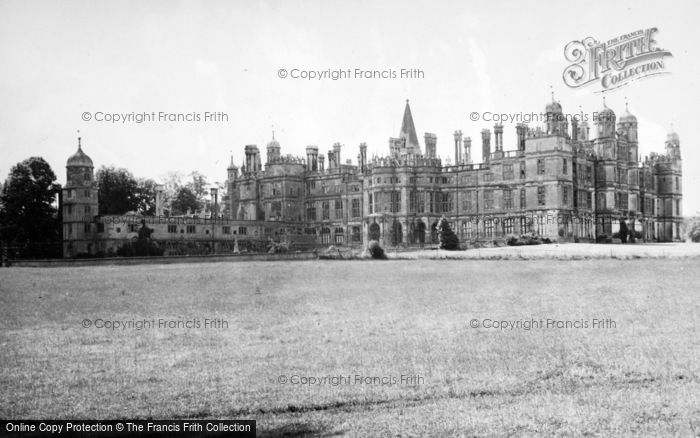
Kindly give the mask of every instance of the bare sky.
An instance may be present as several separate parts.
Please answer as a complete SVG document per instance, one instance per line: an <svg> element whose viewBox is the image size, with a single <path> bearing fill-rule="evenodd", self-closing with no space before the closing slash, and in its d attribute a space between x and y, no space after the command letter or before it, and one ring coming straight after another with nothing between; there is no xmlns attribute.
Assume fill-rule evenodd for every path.
<svg viewBox="0 0 700 438"><path fill-rule="evenodd" d="M680 136L684 165L684 210L687 215L700 209L700 180L694 171L700 163L697 122L699 99L697 73L700 69L700 32L694 22L700 11L695 1L564 2L560 1L469 2L459 1L215 1L193 2L162 1L134 2L81 1L37 2L0 0L0 179L4 180L13 164L35 154L46 158L64 183L66 159L76 150L76 131L80 129L85 150L97 165L127 167L138 177L158 178L170 171L201 171L211 182L224 180L231 153L237 165L242 162L244 144L257 144L264 152L273 124L283 152L302 156L306 145L314 144L324 153L337 141L344 145L341 159L357 158L359 142L367 142L369 156L388 152L388 138L399 133L405 99L409 99L420 141L426 131L438 134L438 155L452 157L452 132L458 128L480 145L479 131L495 123L469 120L470 112L540 112L550 99L550 84L566 112L593 112L602 108L602 97L592 88L570 89L561 81L566 62L563 51L568 42L591 36L602 41L640 29L657 27L656 43L674 54L665 60L669 75L648 78L607 94L607 104L621 116L626 96L632 113L639 117L640 153L663 152L663 141L672 124ZM308 80L277 77L281 68L308 70L346 69L379 70L421 69L424 78ZM82 113L160 113L225 112L229 122L184 122L114 123L82 120ZM505 123L504 148L515 148L515 126Z"/></svg>

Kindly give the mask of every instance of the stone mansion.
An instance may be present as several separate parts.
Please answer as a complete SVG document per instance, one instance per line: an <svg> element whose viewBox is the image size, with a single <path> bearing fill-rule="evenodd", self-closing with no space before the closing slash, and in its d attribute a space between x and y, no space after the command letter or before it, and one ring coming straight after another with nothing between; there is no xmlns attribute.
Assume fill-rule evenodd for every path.
<svg viewBox="0 0 700 438"><path fill-rule="evenodd" d="M545 107L546 123L534 129L525 124L516 124L516 144L511 149L504 149L502 124L481 131L480 162L476 163L471 139L457 130L454 134L454 162L447 164L436 156L437 135L426 132L421 146L407 100L398 137L390 138L388 155L368 159L366 143L360 144L356 164L343 159L341 143L335 143L325 156L317 146L306 146L306 158L282 154L280 143L273 138L267 145L265 165L257 145L245 145L245 161L239 169L232 161L227 170L226 216L163 216L162 193L156 195L156 217L99 215L92 160L80 148L67 162L67 182L62 192L64 255L107 253L135 238L142 223L153 230L152 238L166 248L166 254L188 253L188 248L205 253L229 252L239 245L250 247L254 242L281 241L300 247L322 245L364 245L370 240L378 240L387 247L418 246L437 242L436 222L445 215L463 245L502 243L507 236L532 233L559 241L576 242L610 238L618 231L622 220L643 241L672 241L681 239L682 164L678 134L669 132L663 154L653 153L641 160L638 153L637 118L626 110L619 119L605 104L593 122L593 133L587 122L566 118L559 103L553 100Z"/></svg>

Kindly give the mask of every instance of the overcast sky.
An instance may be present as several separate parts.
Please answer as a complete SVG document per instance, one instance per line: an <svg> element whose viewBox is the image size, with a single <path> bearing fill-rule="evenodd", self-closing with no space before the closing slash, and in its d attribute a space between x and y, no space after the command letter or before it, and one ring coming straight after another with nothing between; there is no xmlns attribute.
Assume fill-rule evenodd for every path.
<svg viewBox="0 0 700 438"><path fill-rule="evenodd" d="M700 210L700 180L694 171L700 163L698 123L700 52L700 33L695 22L700 10L696 1L563 2L559 1L470 2L460 1L212 1L198 2L14 1L0 0L0 177L4 180L13 164L30 156L44 156L55 170L61 183L65 181L65 161L77 148L76 131L80 130L85 151L97 166L112 165L129 168L136 176L158 179L170 171L200 171L212 181L224 182L231 153L240 166L245 144L257 144L264 153L273 125L284 154L304 155L305 145L317 145L323 154L337 141L344 145L341 159L357 158L359 142L367 142L369 155L388 153L388 138L399 134L405 100L409 98L421 145L425 131L438 135L438 154L445 158L453 155L452 131L460 129L479 146L481 128L493 128L493 122L470 122L470 112L540 112L550 99L550 85L566 112L594 112L602 107L601 87L567 88L562 79L565 44L590 36L603 41L641 29L657 27L656 44L674 54L665 60L667 74L648 78L606 94L607 104L621 116L626 96L631 111L639 118L640 153L663 152L665 136L672 125L680 137L684 164L684 213ZM278 77L279 70L357 69L370 70L422 69L423 78L308 80ZM94 121L96 113L224 113L229 122L174 122L116 123ZM515 126L505 122L504 148L515 148ZM90 112L91 121L83 121L83 112Z"/></svg>

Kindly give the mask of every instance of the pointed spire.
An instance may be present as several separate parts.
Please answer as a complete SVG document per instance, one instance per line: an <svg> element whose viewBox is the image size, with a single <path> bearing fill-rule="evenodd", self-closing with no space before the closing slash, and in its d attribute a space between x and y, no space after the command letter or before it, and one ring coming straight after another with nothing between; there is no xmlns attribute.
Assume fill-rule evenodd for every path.
<svg viewBox="0 0 700 438"><path fill-rule="evenodd" d="M275 134L274 125L272 125L272 139L274 142L275 138Z"/></svg>
<svg viewBox="0 0 700 438"><path fill-rule="evenodd" d="M606 102L606 98L604 94L602 97L603 100L603 104L604 108L607 108Z"/></svg>
<svg viewBox="0 0 700 438"><path fill-rule="evenodd" d="M625 108L627 113L629 113L628 105L628 101L626 95L625 98Z"/></svg>
<svg viewBox="0 0 700 438"><path fill-rule="evenodd" d="M405 139L406 147L414 147L418 149L420 148L412 116L408 99L406 99L406 104L400 133L398 138Z"/></svg>
<svg viewBox="0 0 700 438"><path fill-rule="evenodd" d="M81 149L81 141L80 130L77 130L78 138L78 147L80 151Z"/></svg>
<svg viewBox="0 0 700 438"><path fill-rule="evenodd" d="M550 83L550 89L552 102L555 102L553 86Z"/></svg>

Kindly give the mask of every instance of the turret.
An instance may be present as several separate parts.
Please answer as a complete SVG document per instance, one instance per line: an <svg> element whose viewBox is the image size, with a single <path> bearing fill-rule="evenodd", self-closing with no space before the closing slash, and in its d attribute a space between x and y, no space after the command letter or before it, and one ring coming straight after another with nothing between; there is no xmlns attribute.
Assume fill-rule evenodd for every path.
<svg viewBox="0 0 700 438"><path fill-rule="evenodd" d="M625 113L621 116L617 125L617 129L626 139L628 143L629 153L628 161L631 163L636 163L638 159L638 139L637 118L629 112L628 106L626 102L625 107Z"/></svg>
<svg viewBox="0 0 700 438"><path fill-rule="evenodd" d="M78 150L66 162L66 183L62 190L63 244L64 257L73 257L79 254L93 254L97 251L93 243L97 229L97 225L93 219L99 215L98 206L98 192L94 178L94 169L92 159L82 151L81 137L78 137Z"/></svg>
<svg viewBox="0 0 700 438"><path fill-rule="evenodd" d="M231 182L235 181L238 177L238 167L234 164L233 157L232 155L231 158L230 163L227 169L227 177L229 182Z"/></svg>
<svg viewBox="0 0 700 438"><path fill-rule="evenodd" d="M615 129L616 115L611 109L606 106L604 96L603 101L603 109L594 114L594 122L596 129L596 134L597 138L614 138L615 134Z"/></svg>
<svg viewBox="0 0 700 438"><path fill-rule="evenodd" d="M267 145L267 163L273 163L279 160L281 155L281 147L279 142L275 140L274 134L274 130L272 133L272 139Z"/></svg>
<svg viewBox="0 0 700 438"><path fill-rule="evenodd" d="M665 142L665 146L666 154L670 159L675 160L681 160L680 145L679 137L677 133L672 131L667 134L667 138Z"/></svg>

